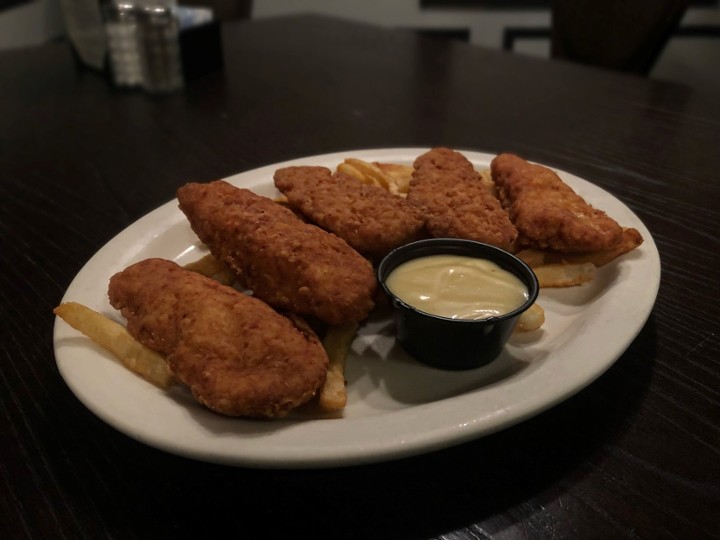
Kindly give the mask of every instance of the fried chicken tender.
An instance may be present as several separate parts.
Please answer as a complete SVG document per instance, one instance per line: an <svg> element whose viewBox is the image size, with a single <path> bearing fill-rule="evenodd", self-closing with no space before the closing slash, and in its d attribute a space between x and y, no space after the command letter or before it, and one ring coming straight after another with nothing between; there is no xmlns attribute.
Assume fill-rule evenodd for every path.
<svg viewBox="0 0 720 540"><path fill-rule="evenodd" d="M331 325L340 325L364 319L374 306L373 299L376 288L376 280L371 263L354 250L342 239L315 226L301 221L293 212L265 197L259 196L246 189L237 188L224 181L217 181L206 184L191 183L180 188L177 193L180 208L188 218L193 230L216 258L226 263L238 276L240 283L253 291L253 295L276 307L300 314L313 316Z"/></svg>
<svg viewBox="0 0 720 540"><path fill-rule="evenodd" d="M134 264L111 278L109 285L109 302L126 317L128 332L147 347L166 356L170 369L180 381L188 385L197 400L213 411L232 416L279 417L310 399L324 382L328 366L328 358L317 336L300 320L293 321L279 314L263 302L199 274L182 268L173 262L160 259L149 259Z"/></svg>
<svg viewBox="0 0 720 540"><path fill-rule="evenodd" d="M376 186L365 184L356 178L340 173L334 174L325 167L298 166L279 169L274 176L275 185L287 198L290 205L296 208L320 226L336 234L361 253L372 258L380 258L396 247L417 239L424 225L415 208L402 198Z"/></svg>
<svg viewBox="0 0 720 540"><path fill-rule="evenodd" d="M481 180L480 175L469 161L461 153L442 147L433 149L415 159L413 177L410 183L407 201L418 208L426 221L426 226L430 234L435 237L448 237L469 239L486 243L508 250L513 250L513 245L518 233L507 213Z"/></svg>
<svg viewBox="0 0 720 540"><path fill-rule="evenodd" d="M495 157L491 164L492 177L500 200L509 213L520 234L520 242L530 247L572 253L611 250L623 240L623 229L618 223L601 211L593 208L578 195L553 171L540 165L532 164L513 154L504 153Z"/></svg>

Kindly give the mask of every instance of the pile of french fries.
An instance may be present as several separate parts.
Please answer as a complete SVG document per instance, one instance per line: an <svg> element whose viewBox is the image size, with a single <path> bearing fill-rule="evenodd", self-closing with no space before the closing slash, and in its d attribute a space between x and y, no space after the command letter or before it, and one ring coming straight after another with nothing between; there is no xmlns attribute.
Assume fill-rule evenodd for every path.
<svg viewBox="0 0 720 540"><path fill-rule="evenodd" d="M79 303L69 302L60 305L53 311L56 315L118 358L123 365L158 387L166 390L177 382L169 369L165 358L136 341L122 325ZM635 229L625 230L623 244L610 251L570 255L527 249L515 254L532 268L537 276L541 287L567 287L580 285L593 280L597 268L638 246L642 241ZM316 405L321 412L330 413L340 411L346 406L347 398L345 375L345 362L358 328L357 323L339 327L328 327L323 339L323 345L328 355L329 364L325 385L318 391ZM337 166L337 171L402 197L407 196L413 170L411 166L389 163L369 162L349 157ZM226 285L233 285L235 277L227 266L209 254L197 261L189 264L185 268L213 278ZM536 303L521 316L516 327L516 332L527 332L539 329L545 322L544 310ZM488 169L480 171L481 180L492 192L495 188Z"/></svg>
<svg viewBox="0 0 720 540"><path fill-rule="evenodd" d="M349 158L337 166L337 172L351 176L367 184L374 185L389 191L394 194L406 198L413 171L413 167L404 165L388 163L380 163L376 162L372 163L353 158Z"/></svg>

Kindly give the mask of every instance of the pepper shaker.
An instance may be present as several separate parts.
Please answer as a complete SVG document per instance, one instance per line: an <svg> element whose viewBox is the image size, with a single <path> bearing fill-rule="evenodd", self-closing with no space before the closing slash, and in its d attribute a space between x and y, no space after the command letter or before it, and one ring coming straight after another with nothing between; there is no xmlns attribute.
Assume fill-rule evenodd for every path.
<svg viewBox="0 0 720 540"><path fill-rule="evenodd" d="M172 92L183 87L183 77L179 38L179 24L171 2L146 2L138 13L139 29L139 39L142 63L143 87L146 91L156 93Z"/></svg>

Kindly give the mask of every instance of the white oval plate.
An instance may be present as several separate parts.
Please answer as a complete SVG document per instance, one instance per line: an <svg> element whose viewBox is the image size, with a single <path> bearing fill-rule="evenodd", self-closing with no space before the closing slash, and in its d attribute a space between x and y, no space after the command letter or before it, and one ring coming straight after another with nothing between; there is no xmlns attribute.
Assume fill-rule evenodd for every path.
<svg viewBox="0 0 720 540"><path fill-rule="evenodd" d="M184 387L164 392L122 367L117 360L58 319L54 329L55 354L60 373L74 394L95 414L115 428L141 442L172 453L204 461L252 467L283 468L330 467L382 461L433 451L496 432L542 412L587 386L616 361L642 328L652 309L659 287L660 265L658 251L648 230L634 213L609 193L578 177L559 171L560 176L591 204L605 211L624 226L637 228L645 239L641 247L599 270L595 280L587 286L542 291L538 300L547 313L544 328L528 335L514 335L500 358L488 366L464 372L442 371L422 365L404 353L394 342L392 322L386 314L375 314L361 329L347 360L348 405L340 418L321 418L302 411L278 421L256 421L221 417L199 406ZM185 265L206 253L173 200L145 216L121 232L89 260L70 285L62 301L77 301L121 321L106 299L109 277L135 261L150 257L164 257ZM267 196L277 195L271 177L278 167L290 165L322 165L333 168L347 157L409 164L426 149L409 148L353 151L309 157L252 170L227 178L229 182ZM462 151L479 168L489 167L493 155Z"/></svg>

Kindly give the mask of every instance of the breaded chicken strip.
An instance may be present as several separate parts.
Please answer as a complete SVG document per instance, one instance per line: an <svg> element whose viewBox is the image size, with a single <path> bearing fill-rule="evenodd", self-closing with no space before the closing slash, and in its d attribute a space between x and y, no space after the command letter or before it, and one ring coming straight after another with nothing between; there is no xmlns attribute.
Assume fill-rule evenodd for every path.
<svg viewBox="0 0 720 540"><path fill-rule="evenodd" d="M128 331L141 343L166 356L171 370L191 391L198 401L213 411L232 416L279 417L310 399L325 379L328 363L328 357L316 335L309 329L279 314L263 302L197 273L183 269L173 262L160 259L149 259L134 264L111 278L109 286L109 302L126 317Z"/></svg>
<svg viewBox="0 0 720 540"><path fill-rule="evenodd" d="M287 197L289 204L299 210L314 222L337 235L362 254L374 258L381 257L396 247L417 239L424 224L415 208L399 197L379 187L365 184L356 178L339 173L334 174L325 167L298 166L279 169L274 176L275 186Z"/></svg>
<svg viewBox="0 0 720 540"><path fill-rule="evenodd" d="M216 258L226 263L238 276L241 283L253 291L254 295L275 307L306 315L312 315L331 325L339 325L364 319L372 309L376 283L372 265L340 238L317 227L303 222L294 213L269 199L221 181L205 184L190 183L180 188L177 193L181 209L189 219L192 228Z"/></svg>
<svg viewBox="0 0 720 540"><path fill-rule="evenodd" d="M416 158L414 165L414 171L407 198L408 202L420 209L430 234L435 237L448 237L469 239L486 243L511 251L518 232L511 222L507 213L482 182L479 174L463 155L447 148L435 148Z"/></svg>
<svg viewBox="0 0 720 540"><path fill-rule="evenodd" d="M559 177L554 171L540 165L532 164L517 156L506 153L497 156L491 163L492 177L502 204L508 211L519 232L521 244L541 249L550 249L562 252L592 252L612 249L623 240L623 228L605 213L590 206L566 184Z"/></svg>

